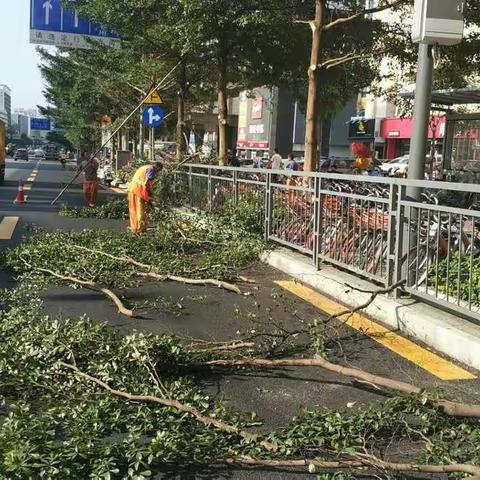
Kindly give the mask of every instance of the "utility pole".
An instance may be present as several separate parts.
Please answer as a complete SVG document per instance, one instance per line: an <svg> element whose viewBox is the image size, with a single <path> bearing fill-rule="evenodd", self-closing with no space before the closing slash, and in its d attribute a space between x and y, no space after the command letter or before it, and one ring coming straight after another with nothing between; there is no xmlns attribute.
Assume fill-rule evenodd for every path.
<svg viewBox="0 0 480 480"><path fill-rule="evenodd" d="M305 171L315 171L318 145L318 138L317 125L319 121L318 81L319 77L320 67L319 68L322 52L322 38L325 4L325 0L316 0L315 20L311 23L312 31L312 41L311 58L308 73L308 94L306 118L305 161Z"/></svg>

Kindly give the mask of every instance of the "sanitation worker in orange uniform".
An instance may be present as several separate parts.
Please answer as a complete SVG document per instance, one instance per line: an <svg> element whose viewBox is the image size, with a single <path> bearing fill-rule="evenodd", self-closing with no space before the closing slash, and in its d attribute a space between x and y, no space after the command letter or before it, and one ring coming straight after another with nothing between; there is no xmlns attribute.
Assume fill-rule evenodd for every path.
<svg viewBox="0 0 480 480"><path fill-rule="evenodd" d="M152 198L152 189L156 177L161 171L163 167L159 162L153 165L145 165L139 168L136 172L128 187L129 216L130 220L130 228L133 233L146 233L148 224L148 216L146 210L146 204L150 202Z"/></svg>

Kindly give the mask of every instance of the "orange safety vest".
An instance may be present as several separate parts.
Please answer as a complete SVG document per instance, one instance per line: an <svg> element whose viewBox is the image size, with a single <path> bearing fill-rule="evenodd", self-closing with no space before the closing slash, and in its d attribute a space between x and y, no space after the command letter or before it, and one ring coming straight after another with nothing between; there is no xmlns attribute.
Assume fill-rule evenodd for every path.
<svg viewBox="0 0 480 480"><path fill-rule="evenodd" d="M128 191L133 194L141 197L145 201L150 201L150 192L148 186L147 172L151 167L151 165L144 165L137 170L129 184Z"/></svg>

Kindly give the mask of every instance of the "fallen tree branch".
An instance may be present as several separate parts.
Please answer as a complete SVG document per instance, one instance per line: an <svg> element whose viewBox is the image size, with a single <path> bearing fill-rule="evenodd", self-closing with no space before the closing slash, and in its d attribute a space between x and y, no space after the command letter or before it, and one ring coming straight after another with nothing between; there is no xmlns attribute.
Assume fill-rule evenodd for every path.
<svg viewBox="0 0 480 480"><path fill-rule="evenodd" d="M241 282L249 284L255 284L257 283L256 280L248 278L249 277L242 276L238 276L238 278Z"/></svg>
<svg viewBox="0 0 480 480"><path fill-rule="evenodd" d="M150 395L137 395L114 389L101 380L90 375L82 371L74 365L59 361L59 364L73 371L76 375L96 384L111 394L129 401L147 403L156 403L188 414L196 418L199 422L208 427L212 427L230 434L236 435L250 442L258 442L266 450L270 452L277 452L278 446L265 440L260 441L258 436L245 431L238 427L226 423L216 418L205 415L195 408L183 404L177 401Z"/></svg>
<svg viewBox="0 0 480 480"><path fill-rule="evenodd" d="M106 252L100 250L88 248L80 245L71 245L71 247L79 250L104 256L114 260L132 264L138 267L147 270L151 270L155 268L151 265L145 264L137 261L127 256L115 256Z"/></svg>
<svg viewBox="0 0 480 480"><path fill-rule="evenodd" d="M169 275L162 275L152 272L137 272L137 275L142 277L153 278L162 281L172 281L192 285L212 285L240 295L242 295L241 290L236 286L232 284L218 280L214 279L194 279L175 276Z"/></svg>
<svg viewBox="0 0 480 480"><path fill-rule="evenodd" d="M312 466L318 469L331 470L357 468L396 472L444 473L465 473L475 475L480 474L480 467L468 464L427 465L423 465L406 463L397 463L387 462L368 455L358 455L355 460L325 461L318 459L308 460L304 459L300 460L269 460L257 459L246 456L226 460L227 463L233 465L241 465L255 467L286 468L305 468L309 470Z"/></svg>
<svg viewBox="0 0 480 480"><path fill-rule="evenodd" d="M135 317L134 311L127 308L116 294L109 289L99 285L93 281L84 280L77 278L69 276L65 276L57 273L51 270L46 269L42 268L33 268L33 269L43 273L46 273L59 279L67 282L71 282L82 286L95 291L102 293L106 296L111 299L113 303L117 306L119 313L129 317Z"/></svg>
<svg viewBox="0 0 480 480"><path fill-rule="evenodd" d="M216 367L249 367L270 368L293 367L319 367L329 371L353 378L359 381L364 382L393 391L411 395L422 395L426 402L433 407L441 410L446 414L451 416L466 417L480 417L480 405L472 404L466 404L445 400L437 400L420 388L412 384L372 374L363 370L341 366L330 362L322 358L306 359L291 359L269 360L251 358L253 359L233 360L229 360L225 359L206 362L205 365Z"/></svg>
<svg viewBox="0 0 480 480"><path fill-rule="evenodd" d="M138 276L153 278L162 281L171 281L193 285L212 285L240 295L242 295L241 290L236 286L227 282L214 279L194 279L170 275L162 275L155 272L155 266L150 265L139 262L129 257L123 256L119 257L100 250L97 250L77 245L73 245L74 248L96 254L105 256L114 260L132 264L146 271L147 272L137 272Z"/></svg>
<svg viewBox="0 0 480 480"><path fill-rule="evenodd" d="M214 352L231 351L252 348L257 345L253 342L238 341L226 342L201 342L200 341L185 345L188 349L200 352Z"/></svg>
<svg viewBox="0 0 480 480"><path fill-rule="evenodd" d="M374 302L378 295L391 293L393 291L399 288L405 284L406 280L401 280L393 285L385 288L372 291L357 289L359 288L346 284L347 287L362 293L367 293L371 294L370 298L362 304L354 308L346 309L340 312L333 314L327 319L327 323L332 320L339 319L348 315L350 319L350 317L354 314L366 309Z"/></svg>

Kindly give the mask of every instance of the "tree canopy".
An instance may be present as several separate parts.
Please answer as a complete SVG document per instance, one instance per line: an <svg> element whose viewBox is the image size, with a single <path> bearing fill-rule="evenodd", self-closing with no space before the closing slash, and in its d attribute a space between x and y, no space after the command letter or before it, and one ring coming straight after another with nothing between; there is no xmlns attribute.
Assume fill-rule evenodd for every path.
<svg viewBox="0 0 480 480"><path fill-rule="evenodd" d="M53 55L42 50L42 71L47 83L46 96L50 106L43 111L50 116L64 129L66 138L76 146L83 142L93 142L97 137L101 116L122 117L176 64L176 70L162 91L170 112L176 111L176 128L180 154L184 153L185 112L196 106L217 104L219 113L220 160L225 161L228 120L227 99L240 91L262 85L287 87L303 105L307 105L307 77L312 41L311 21L319 4L323 5L321 59L317 67L318 108L315 116L331 116L358 92L374 87L382 93L415 80L416 47L411 42L407 18L411 11L412 0L382 0L372 9L365 10L364 0L344 0L332 3L324 0L266 0L260 5L254 0L127 0L78 0L77 5L79 12L119 33L121 40L116 48L109 48L93 42L89 50L61 50ZM443 50L436 77L437 86L463 86L474 78L479 66L479 34L475 26L480 23L480 8L474 0L469 0L467 11L467 37L461 45ZM374 14L385 9L393 14L388 22L380 21ZM137 131L138 121L132 121L131 128ZM389 60L391 67L386 70L385 65Z"/></svg>

